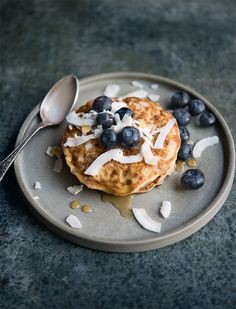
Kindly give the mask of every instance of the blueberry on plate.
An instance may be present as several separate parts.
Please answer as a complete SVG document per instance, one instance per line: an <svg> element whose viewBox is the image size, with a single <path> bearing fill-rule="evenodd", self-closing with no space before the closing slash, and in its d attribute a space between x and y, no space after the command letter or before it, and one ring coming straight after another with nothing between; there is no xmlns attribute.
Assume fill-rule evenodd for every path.
<svg viewBox="0 0 236 309"><path fill-rule="evenodd" d="M184 160L184 161L189 159L192 155L192 145L186 143L182 143L179 150L178 155L178 159L183 160Z"/></svg>
<svg viewBox="0 0 236 309"><path fill-rule="evenodd" d="M96 111L97 112L104 112L102 111L106 110L110 111L112 106L110 105L112 105L112 101L109 97L105 96L100 96L94 99L94 100L92 109Z"/></svg>
<svg viewBox="0 0 236 309"><path fill-rule="evenodd" d="M190 122L191 118L191 116L189 112L184 109L180 108L174 110L173 115L176 119L179 125L181 126L185 126Z"/></svg>
<svg viewBox="0 0 236 309"><path fill-rule="evenodd" d="M116 146L118 141L118 137L116 132L112 129L105 129L102 133L100 139L101 143L104 148L112 148Z"/></svg>
<svg viewBox="0 0 236 309"><path fill-rule="evenodd" d="M205 177L203 173L203 172L198 169L190 169L186 171L185 171L182 176L181 179L181 183L186 189L190 189L194 190L198 189L204 185L205 181Z"/></svg>
<svg viewBox="0 0 236 309"><path fill-rule="evenodd" d="M171 106L174 108L182 108L186 107L189 103L190 102L190 98L188 94L188 93L181 91L177 91L179 92L175 92L171 99Z"/></svg>
<svg viewBox="0 0 236 309"><path fill-rule="evenodd" d="M115 114L119 114L121 120L122 120L125 114L126 114L131 117L133 117L134 114L132 110L126 107L122 107L124 108L119 108L121 109L117 110Z"/></svg>
<svg viewBox="0 0 236 309"><path fill-rule="evenodd" d="M180 126L179 129L181 141L183 143L187 143L188 139L189 141L190 135L190 134L187 128L185 127Z"/></svg>
<svg viewBox="0 0 236 309"><path fill-rule="evenodd" d="M103 130L104 129L109 128L114 124L114 118L112 114L104 112L105 113L101 113L97 114L96 121L96 125L102 125Z"/></svg>
<svg viewBox="0 0 236 309"><path fill-rule="evenodd" d="M208 127L212 125L216 122L216 118L215 115L207 111L206 111L202 113L199 119L199 123L201 127Z"/></svg>
<svg viewBox="0 0 236 309"><path fill-rule="evenodd" d="M198 99L195 99L191 101L189 105L189 111L192 116L196 116L204 112L205 110L205 105L202 101Z"/></svg>
<svg viewBox="0 0 236 309"><path fill-rule="evenodd" d="M140 141L140 134L138 129L134 127L130 126L127 126L120 131L119 136L119 141L123 147L127 148L131 148L137 145Z"/></svg>

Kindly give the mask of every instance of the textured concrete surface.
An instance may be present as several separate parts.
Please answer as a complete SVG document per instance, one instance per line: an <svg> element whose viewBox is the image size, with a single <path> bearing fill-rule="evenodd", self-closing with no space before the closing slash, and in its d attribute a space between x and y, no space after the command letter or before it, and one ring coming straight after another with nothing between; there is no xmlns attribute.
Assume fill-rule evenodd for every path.
<svg viewBox="0 0 236 309"><path fill-rule="evenodd" d="M172 78L191 86L211 100L224 116L235 136L236 130L235 114L236 110L236 1L198 1L148 0L144 1L76 0L0 0L0 158L4 157L13 147L17 133L25 117L44 95L46 91L59 77L72 72L81 77L103 72L118 71L137 71L154 73ZM131 254L110 254L82 248L63 240L50 232L31 215L17 188L14 173L12 168L0 186L0 308L7 308L202 308L236 308L236 236L235 184L225 205L213 220L200 231L187 239L172 246L151 252Z"/></svg>

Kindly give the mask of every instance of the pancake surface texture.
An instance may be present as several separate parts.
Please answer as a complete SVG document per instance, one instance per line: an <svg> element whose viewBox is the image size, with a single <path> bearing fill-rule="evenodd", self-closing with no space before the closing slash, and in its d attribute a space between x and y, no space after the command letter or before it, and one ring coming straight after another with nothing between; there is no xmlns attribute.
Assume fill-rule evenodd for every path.
<svg viewBox="0 0 236 309"><path fill-rule="evenodd" d="M96 176L86 175L85 172L98 156L109 150L104 148L101 144L99 137L88 141L76 147L69 147L64 145L68 138L72 138L76 136L81 136L83 128L75 126L68 127L65 131L62 140L62 146L66 161L70 169L71 173L75 175L81 183L92 189L100 190L107 193L119 196L124 196L136 193L145 192L162 183L167 175L171 173L173 169L181 142L177 123L176 121L168 133L164 141L163 148L159 149L151 148L153 155L158 158L155 165L148 164L143 161L132 163L121 163L115 160L111 160L102 166ZM149 132L165 126L173 118L172 114L162 108L159 103L154 102L148 99L142 99L134 97L130 97L123 100L127 106L134 112L134 118L140 128L148 128ZM125 148L118 144L115 148L121 149L124 156L136 155L140 153L140 148L145 141L142 136L140 143L133 148ZM90 101L78 109L76 113L88 113L92 108L93 101ZM160 133L158 132L153 135L151 143L154 145L157 138ZM94 129L91 128L91 131L85 134L93 134ZM118 100L114 97L112 106Z"/></svg>

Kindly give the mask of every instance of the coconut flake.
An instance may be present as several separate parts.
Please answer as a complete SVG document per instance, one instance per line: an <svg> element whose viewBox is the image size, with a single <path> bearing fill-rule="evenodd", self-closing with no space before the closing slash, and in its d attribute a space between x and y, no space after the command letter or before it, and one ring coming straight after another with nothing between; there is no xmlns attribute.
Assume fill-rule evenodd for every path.
<svg viewBox="0 0 236 309"><path fill-rule="evenodd" d="M144 208L132 208L133 213L137 221L139 222L141 226L150 231L160 233L161 229L161 223L155 221L151 218L149 216Z"/></svg>
<svg viewBox="0 0 236 309"><path fill-rule="evenodd" d="M98 174L100 169L102 168L104 164L105 164L111 160L114 159L121 154L122 154L122 150L120 149L112 149L102 154L95 159L92 164L88 167L84 173L85 174L87 175L94 176Z"/></svg>
<svg viewBox="0 0 236 309"><path fill-rule="evenodd" d="M131 84L135 87L140 88L144 88L144 86L141 82L137 81L132 81Z"/></svg>
<svg viewBox="0 0 236 309"><path fill-rule="evenodd" d="M57 146L48 146L47 151L46 149L46 154L51 157L57 156L55 157L60 158L62 154L62 148Z"/></svg>
<svg viewBox="0 0 236 309"><path fill-rule="evenodd" d="M88 134L90 135L81 136L70 138L69 137L64 145L64 147L76 147L81 145L87 142L92 139L95 139L95 135L93 134Z"/></svg>
<svg viewBox="0 0 236 309"><path fill-rule="evenodd" d="M155 90L159 88L159 85L155 83L156 84L152 84L151 83L150 88Z"/></svg>
<svg viewBox="0 0 236 309"><path fill-rule="evenodd" d="M89 142L85 144L85 149L88 150L89 150L93 148L93 144L90 142Z"/></svg>
<svg viewBox="0 0 236 309"><path fill-rule="evenodd" d="M80 185L75 185L67 187L67 189L72 195L76 195L82 191L83 190L83 186L82 184Z"/></svg>
<svg viewBox="0 0 236 309"><path fill-rule="evenodd" d="M76 216L72 215L71 215L66 218L66 222L73 228L80 229L82 226L81 222L79 220Z"/></svg>
<svg viewBox="0 0 236 309"><path fill-rule="evenodd" d="M39 197L38 196L34 196L33 199L35 200L39 200Z"/></svg>
<svg viewBox="0 0 236 309"><path fill-rule="evenodd" d="M196 143L193 149L193 157L195 158L199 158L201 155L202 151L204 151L207 147L212 146L218 143L219 143L219 137L217 136L213 136L211 137L207 137L202 139Z"/></svg>
<svg viewBox="0 0 236 309"><path fill-rule="evenodd" d="M136 163L139 162L143 161L143 156L140 154L128 156L123 156L125 155L121 154L114 159L114 160L121 163L126 164Z"/></svg>
<svg viewBox="0 0 236 309"><path fill-rule="evenodd" d="M141 147L140 151L142 155L144 158L145 163L149 164L150 165L156 165L158 161L158 157L154 156L151 149L150 145L146 142L144 142Z"/></svg>
<svg viewBox="0 0 236 309"><path fill-rule="evenodd" d="M121 101L116 101L112 103L112 106L111 113L115 114L115 112L124 107L127 107L127 104L125 102Z"/></svg>
<svg viewBox="0 0 236 309"><path fill-rule="evenodd" d="M146 98L148 94L147 91L144 90L144 89L140 89L133 92L129 93L128 94L123 97L125 98L131 97Z"/></svg>
<svg viewBox="0 0 236 309"><path fill-rule="evenodd" d="M155 150L156 149L160 149L163 148L164 142L166 138L170 132L172 128L176 122L176 121L173 117L172 119L168 121L166 125L161 128L160 127L160 132L154 145Z"/></svg>
<svg viewBox="0 0 236 309"><path fill-rule="evenodd" d="M156 102L157 101L160 99L160 95L153 94L149 94L148 97L149 99Z"/></svg>
<svg viewBox="0 0 236 309"><path fill-rule="evenodd" d="M35 181L34 185L34 189L41 189L42 187L41 188L41 183L39 181Z"/></svg>
<svg viewBox="0 0 236 309"><path fill-rule="evenodd" d="M63 162L62 158L60 158L56 160L54 166L53 171L57 173L61 173L63 166Z"/></svg>
<svg viewBox="0 0 236 309"><path fill-rule="evenodd" d="M125 114L122 119L122 121L121 119L122 123L127 125L128 126L132 126L133 122L133 118L129 116L126 114Z"/></svg>
<svg viewBox="0 0 236 309"><path fill-rule="evenodd" d="M171 212L171 202L169 201L163 201L160 210L161 215L165 218L168 218Z"/></svg>
<svg viewBox="0 0 236 309"><path fill-rule="evenodd" d="M94 115L92 114L87 114L87 118L80 117L80 114L78 114L74 111L73 111L67 115L66 118L67 122L72 124L76 126L91 126L95 125L95 117L91 117Z"/></svg>
<svg viewBox="0 0 236 309"><path fill-rule="evenodd" d="M109 85L105 88L104 95L108 97L113 97L117 96L117 95L120 90L120 86L117 84L111 84Z"/></svg>

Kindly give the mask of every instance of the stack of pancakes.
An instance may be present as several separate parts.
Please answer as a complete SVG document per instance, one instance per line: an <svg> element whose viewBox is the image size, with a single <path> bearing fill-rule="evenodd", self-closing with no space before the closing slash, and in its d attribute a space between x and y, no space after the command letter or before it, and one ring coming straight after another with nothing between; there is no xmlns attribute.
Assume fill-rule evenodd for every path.
<svg viewBox="0 0 236 309"><path fill-rule="evenodd" d="M118 196L124 196L136 193L141 193L149 191L155 186L162 184L167 175L173 171L178 152L181 142L177 123L175 123L166 138L162 149L152 149L153 155L158 156L158 162L155 166L147 164L143 161L139 162L126 164L111 160L102 167L97 175L93 176L85 175L84 173L97 157L107 151L100 143L99 138L88 141L90 148L86 147L86 143L76 147L63 147L68 137L74 137L76 133L78 136L82 135L81 128L74 126L65 130L62 140L62 146L66 161L70 169L71 173L75 175L81 183L92 189L100 190L104 192ZM169 120L173 118L172 114L162 108L159 103L154 102L148 99L142 99L134 97L130 97L123 100L134 113L134 119L142 123L142 127L148 127L153 129L160 128L164 126ZM128 149L121 146L115 147L122 149L124 156L135 155L139 153L141 144L144 142L141 137L141 142L133 148ZM88 113L92 108L93 101L90 101L76 111ZM153 140L154 144L159 133L155 133Z"/></svg>

